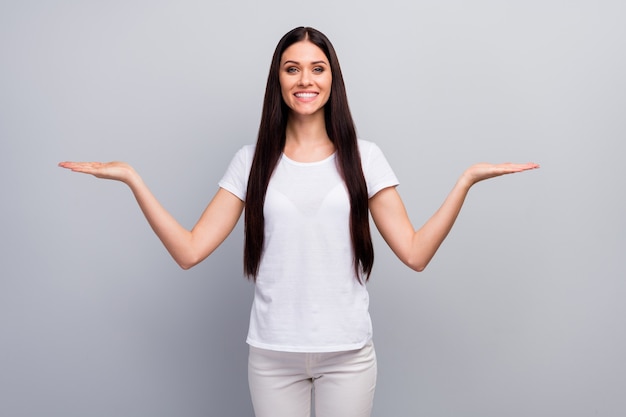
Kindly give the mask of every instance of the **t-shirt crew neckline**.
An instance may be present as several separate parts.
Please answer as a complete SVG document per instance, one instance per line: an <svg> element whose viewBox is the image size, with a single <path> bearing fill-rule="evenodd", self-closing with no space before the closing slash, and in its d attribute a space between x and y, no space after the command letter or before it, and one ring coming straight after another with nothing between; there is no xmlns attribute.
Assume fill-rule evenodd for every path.
<svg viewBox="0 0 626 417"><path fill-rule="evenodd" d="M334 159L336 156L336 151L335 151L327 157L318 161L306 162L302 162L294 160L290 158L284 153L282 153L282 159L291 164L301 166L313 166L323 164L329 161Z"/></svg>

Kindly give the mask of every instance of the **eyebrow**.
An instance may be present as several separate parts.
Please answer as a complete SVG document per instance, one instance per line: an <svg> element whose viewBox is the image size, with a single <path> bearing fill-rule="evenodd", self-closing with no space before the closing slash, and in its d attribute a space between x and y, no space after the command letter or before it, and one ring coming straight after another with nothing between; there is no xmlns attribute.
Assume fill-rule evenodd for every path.
<svg viewBox="0 0 626 417"><path fill-rule="evenodd" d="M287 60L281 65L291 64L300 65L300 62L292 60ZM313 65L320 65L318 64L330 65L325 61L322 60L318 61L314 61L310 63Z"/></svg>

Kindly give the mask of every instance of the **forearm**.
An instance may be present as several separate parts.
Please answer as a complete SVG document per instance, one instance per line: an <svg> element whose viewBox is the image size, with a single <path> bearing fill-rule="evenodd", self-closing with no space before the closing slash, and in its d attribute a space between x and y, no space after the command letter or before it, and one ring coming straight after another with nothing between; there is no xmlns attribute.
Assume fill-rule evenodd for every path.
<svg viewBox="0 0 626 417"><path fill-rule="evenodd" d="M429 220L419 229L415 230L410 221L403 203L395 187L390 187L380 191L370 199L370 211L378 229L389 246L402 262L416 271L424 270L452 228L460 212L470 188L479 181L507 174L535 169L539 167L536 163L517 164L511 163L499 164L479 163L468 168L461 176L441 206Z"/></svg>
<svg viewBox="0 0 626 417"><path fill-rule="evenodd" d="M421 228L414 232L411 243L410 257L406 264L417 271L422 271L429 263L451 230L460 212L472 183L463 175L457 182L440 207Z"/></svg>
<svg viewBox="0 0 626 417"><path fill-rule="evenodd" d="M149 224L174 259L182 268L187 269L193 266L202 260L215 250L226 238L234 228L244 208L244 202L233 194L220 188L191 231L185 229L165 210L150 191L136 171L129 164L122 162L73 162L68 161L59 163L60 167L81 173L93 175L98 178L121 181L129 186Z"/></svg>
<svg viewBox="0 0 626 417"><path fill-rule="evenodd" d="M126 183L130 188L139 206L150 226L173 258L182 268L186 269L198 262L194 253L192 241L193 241L192 233L180 225L172 215L163 207L152 193L139 175L133 172Z"/></svg>

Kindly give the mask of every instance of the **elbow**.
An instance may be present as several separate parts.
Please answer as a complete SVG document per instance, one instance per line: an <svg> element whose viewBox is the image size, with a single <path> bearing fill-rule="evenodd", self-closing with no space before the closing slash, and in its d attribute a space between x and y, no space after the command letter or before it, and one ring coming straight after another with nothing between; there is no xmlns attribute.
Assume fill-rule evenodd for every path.
<svg viewBox="0 0 626 417"><path fill-rule="evenodd" d="M190 269L199 263L200 263L202 259L189 256L188 257L176 259L175 257L175 261L181 269L185 270L189 270Z"/></svg>
<svg viewBox="0 0 626 417"><path fill-rule="evenodd" d="M408 266L414 271L418 272L422 272L425 270L426 266L425 264L409 264Z"/></svg>
<svg viewBox="0 0 626 417"><path fill-rule="evenodd" d="M417 258L413 259L409 258L404 261L405 264L414 271L419 272L421 272L425 270L428 264L427 260Z"/></svg>
<svg viewBox="0 0 626 417"><path fill-rule="evenodd" d="M189 263L177 262L177 263L181 269L186 270L188 270L192 268L196 264Z"/></svg>
<svg viewBox="0 0 626 417"><path fill-rule="evenodd" d="M176 263L184 270L188 270L200 263L209 256L213 251L205 252L192 247L190 247L183 250L176 254L171 253L172 256Z"/></svg>

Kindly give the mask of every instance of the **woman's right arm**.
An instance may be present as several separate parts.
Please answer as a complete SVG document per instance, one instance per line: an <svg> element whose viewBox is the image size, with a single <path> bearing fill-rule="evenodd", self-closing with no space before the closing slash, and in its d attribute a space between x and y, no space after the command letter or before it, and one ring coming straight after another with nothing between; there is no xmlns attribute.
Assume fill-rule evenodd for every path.
<svg viewBox="0 0 626 417"><path fill-rule="evenodd" d="M121 162L102 163L98 162L61 162L58 166L77 172L90 174L100 178L116 180L123 182L129 186L149 224L173 258L181 268L188 269L200 262L208 256L222 243L235 227L244 207L243 201L231 193L221 188L217 192L191 231L184 228L167 212L154 196L134 169L128 164Z"/></svg>

